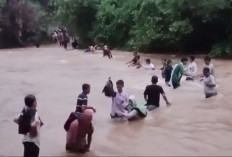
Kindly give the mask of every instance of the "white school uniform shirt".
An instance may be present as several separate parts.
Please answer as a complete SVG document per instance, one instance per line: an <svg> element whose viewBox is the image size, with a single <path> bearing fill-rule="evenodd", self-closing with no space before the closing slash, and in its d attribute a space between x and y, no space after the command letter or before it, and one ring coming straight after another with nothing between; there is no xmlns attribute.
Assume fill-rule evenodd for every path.
<svg viewBox="0 0 232 157"><path fill-rule="evenodd" d="M211 63L207 66L210 70L210 74L214 76L215 77L214 65Z"/></svg>
<svg viewBox="0 0 232 157"><path fill-rule="evenodd" d="M212 75L210 75L210 76L206 78L205 76L204 79L204 90L206 94L210 94L215 93L217 92L216 87L209 87L205 85L209 83L211 84L215 84L216 85L215 77Z"/></svg>
<svg viewBox="0 0 232 157"><path fill-rule="evenodd" d="M143 65L143 68L146 70L153 70L154 68L154 66L151 62L148 66L148 64Z"/></svg>
<svg viewBox="0 0 232 157"><path fill-rule="evenodd" d="M124 108L128 105L128 97L126 93L124 92L121 93L117 92L115 97L112 98L112 104L111 115L114 116L115 116L115 114L121 115L119 114L122 112L124 112Z"/></svg>
<svg viewBox="0 0 232 157"><path fill-rule="evenodd" d="M192 76L196 76L197 72L197 65L195 61L191 63L190 63L187 68L187 73Z"/></svg>
<svg viewBox="0 0 232 157"><path fill-rule="evenodd" d="M27 133L27 134L23 136L23 138L22 142L31 142L38 146L39 149L40 147L40 128L41 122L39 118L38 112L36 112L35 114L35 118L33 123L32 121L32 125L35 124L36 124L37 130L37 136L35 137L30 137L29 133ZM16 118L19 118L20 114L16 116L18 117Z"/></svg>

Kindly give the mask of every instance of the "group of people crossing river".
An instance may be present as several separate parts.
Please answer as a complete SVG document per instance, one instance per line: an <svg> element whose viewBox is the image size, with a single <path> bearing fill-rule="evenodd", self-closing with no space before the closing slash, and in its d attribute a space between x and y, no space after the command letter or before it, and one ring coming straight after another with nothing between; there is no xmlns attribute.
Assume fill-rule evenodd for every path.
<svg viewBox="0 0 232 157"><path fill-rule="evenodd" d="M147 116L148 112L159 108L160 104L160 95L162 96L167 106L172 106L165 93L162 86L158 85L158 78L155 74L151 78L151 84L146 86L143 95L146 102L145 104L139 104L134 95L128 96L124 89L125 82L121 79L116 82L116 86L117 90L114 90L114 86L110 77L103 90L103 93L112 100L112 106L110 114L111 119L123 119L132 120L140 118L144 118ZM67 133L66 138L66 151L76 151L83 153L89 151L91 145L94 129L92 121L94 113L96 113L95 106L88 106L88 94L90 93L91 85L85 82L82 86L82 93L77 97L76 110L71 112L67 120L63 126ZM183 75L186 75L186 81L193 81L199 78L204 84L205 97L209 98L217 95L214 67L211 62L211 58L207 56L204 58L205 66L202 71L202 74L198 75L198 68L193 55L188 58L182 58L180 62L173 66L171 59L162 59L161 77L165 80L166 85L175 89L180 87L180 82ZM36 97L33 95L27 95L24 100L25 105L22 111L13 120L18 124L19 130L19 134L23 134L24 157L38 157L40 148L40 127L44 125L36 109L37 105ZM136 51L132 60L127 63L129 68L130 67L142 68L148 71L154 71L156 69L150 58L145 59L145 64L141 63L139 54ZM109 48L105 45L102 52L103 56L107 56L111 59L113 57ZM89 51L93 52L97 46L89 47Z"/></svg>

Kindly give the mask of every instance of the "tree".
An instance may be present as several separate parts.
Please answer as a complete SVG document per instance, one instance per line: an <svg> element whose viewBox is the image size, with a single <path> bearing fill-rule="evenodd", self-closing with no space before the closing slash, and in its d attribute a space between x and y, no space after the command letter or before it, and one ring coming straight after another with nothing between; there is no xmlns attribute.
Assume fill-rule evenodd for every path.
<svg viewBox="0 0 232 157"><path fill-rule="evenodd" d="M2 21L1 23L2 31L0 35L1 39L1 45L0 46L5 48L10 47L21 47L31 42L36 43L34 42L39 42L41 32L46 32L48 27L48 20L49 16L46 15L48 15L45 11L40 5L36 3L32 3L31 1L17 0L7 0L3 5L3 7L1 11L2 13Z"/></svg>
<svg viewBox="0 0 232 157"><path fill-rule="evenodd" d="M93 41L91 37L90 36L90 31L91 33L93 26L94 21L95 23L95 17L97 10L96 6L97 6L99 0L77 0L73 1L63 0L57 0L56 4L57 12L57 21L60 21L60 25L63 25L67 27L70 33L74 36L78 36L81 42L80 44L85 47L92 43Z"/></svg>

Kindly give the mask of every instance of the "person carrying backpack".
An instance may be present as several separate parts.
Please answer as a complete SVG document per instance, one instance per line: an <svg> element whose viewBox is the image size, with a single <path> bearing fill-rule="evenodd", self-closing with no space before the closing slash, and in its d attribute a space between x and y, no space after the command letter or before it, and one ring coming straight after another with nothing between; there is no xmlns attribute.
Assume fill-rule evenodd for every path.
<svg viewBox="0 0 232 157"><path fill-rule="evenodd" d="M24 157L37 157L39 156L40 144L40 128L43 124L43 123L40 118L36 109L37 105L36 97L33 95L27 95L24 100L25 102L25 106L19 115L18 115L14 118L14 122L18 124L18 129L19 127L18 133L24 135L23 139L24 151Z"/></svg>

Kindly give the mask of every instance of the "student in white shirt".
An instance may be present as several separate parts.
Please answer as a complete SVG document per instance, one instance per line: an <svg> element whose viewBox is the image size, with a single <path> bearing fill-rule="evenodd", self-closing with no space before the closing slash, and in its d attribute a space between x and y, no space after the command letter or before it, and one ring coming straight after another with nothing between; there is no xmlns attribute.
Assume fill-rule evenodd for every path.
<svg viewBox="0 0 232 157"><path fill-rule="evenodd" d="M195 61L195 57L194 56L190 56L189 61L190 62L188 66L187 65L187 69L185 71L184 75L186 75L187 76L186 80L193 80L197 75L197 65Z"/></svg>
<svg viewBox="0 0 232 157"><path fill-rule="evenodd" d="M27 95L25 98L25 106L22 112L15 118L14 117L14 122L22 126L23 129L26 133L23 133L24 135L22 142L23 142L24 148L24 157L37 157L39 156L40 144L40 128L43 124L44 123L40 120L37 110L36 112L37 103L36 99L34 95ZM25 117L31 119L26 119L30 122L32 122L29 125L29 130L27 127L26 132L25 129L27 125L25 125ZM24 115L28 115L24 117L24 120L22 120Z"/></svg>
<svg viewBox="0 0 232 157"><path fill-rule="evenodd" d="M123 115L119 114L122 112L126 112L125 108L128 106L128 98L127 94L123 91L124 83L124 81L122 80L118 80L116 83L117 88L118 92L116 92L116 96L114 97L112 97L112 105L111 114L111 118L121 117Z"/></svg>
<svg viewBox="0 0 232 157"><path fill-rule="evenodd" d="M214 77L211 73L210 75L210 69L206 67L203 69L204 81L204 85L205 97L208 98L212 97L217 95L216 84L216 82Z"/></svg>
<svg viewBox="0 0 232 157"><path fill-rule="evenodd" d="M155 70L155 68L153 64L152 64L150 59L147 59L145 60L146 62L145 66L144 64L143 67L146 71L147 70Z"/></svg>

